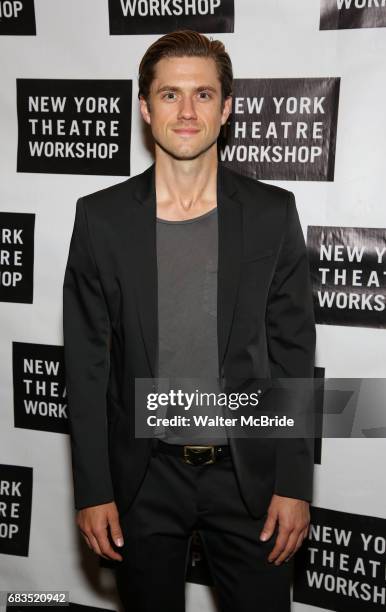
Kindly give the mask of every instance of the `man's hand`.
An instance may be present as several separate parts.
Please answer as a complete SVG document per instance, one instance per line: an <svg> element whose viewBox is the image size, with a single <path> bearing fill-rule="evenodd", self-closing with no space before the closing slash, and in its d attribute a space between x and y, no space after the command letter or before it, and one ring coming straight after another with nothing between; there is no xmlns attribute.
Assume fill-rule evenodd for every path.
<svg viewBox="0 0 386 612"><path fill-rule="evenodd" d="M273 494L268 510L268 516L266 520L262 531L259 538L264 541L270 538L274 531L277 519L279 523L279 529L274 548L268 557L269 562L275 561L275 565L279 565L284 561L288 561L300 547L305 537L307 536L310 522L309 502L292 498L281 496Z"/></svg>
<svg viewBox="0 0 386 612"><path fill-rule="evenodd" d="M119 560L122 561L122 556L113 550L108 537L108 527L110 527L110 534L117 547L123 546L123 537L119 521L119 514L115 502L110 502L103 504L84 508L78 511L76 522L89 548L99 555L107 559Z"/></svg>

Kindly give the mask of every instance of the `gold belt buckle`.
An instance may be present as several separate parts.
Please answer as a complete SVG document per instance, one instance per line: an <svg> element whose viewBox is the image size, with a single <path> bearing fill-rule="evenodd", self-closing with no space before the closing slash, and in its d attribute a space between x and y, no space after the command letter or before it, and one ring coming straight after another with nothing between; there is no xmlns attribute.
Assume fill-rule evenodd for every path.
<svg viewBox="0 0 386 612"><path fill-rule="evenodd" d="M203 446L197 445L184 445L184 452L183 459L185 463L193 465L200 465L213 464L215 461L215 447L210 445Z"/></svg>

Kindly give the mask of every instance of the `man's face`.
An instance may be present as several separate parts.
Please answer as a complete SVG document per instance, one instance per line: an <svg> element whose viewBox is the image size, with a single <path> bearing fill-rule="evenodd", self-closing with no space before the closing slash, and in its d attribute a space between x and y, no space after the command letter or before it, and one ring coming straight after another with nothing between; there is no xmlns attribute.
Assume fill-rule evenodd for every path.
<svg viewBox="0 0 386 612"><path fill-rule="evenodd" d="M223 109L221 106L221 84L217 74L216 64L213 58L189 57L163 58L155 65L155 77L151 85L149 100L150 113L145 100L141 98L140 103L141 113L144 119L151 127L153 136L157 144L170 155L177 159L193 159L203 153L216 143L222 125L226 122L231 111L231 98L226 98Z"/></svg>

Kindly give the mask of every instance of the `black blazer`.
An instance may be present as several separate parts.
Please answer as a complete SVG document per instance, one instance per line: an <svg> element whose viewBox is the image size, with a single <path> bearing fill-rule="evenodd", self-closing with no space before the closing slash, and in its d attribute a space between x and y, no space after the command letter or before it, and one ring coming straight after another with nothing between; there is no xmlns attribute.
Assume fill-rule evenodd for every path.
<svg viewBox="0 0 386 612"><path fill-rule="evenodd" d="M150 455L151 439L134 438L134 379L157 377L157 285L155 163L149 169L118 184L78 199L63 286L63 321L66 382L76 509L116 500L120 514L127 510L144 476ZM236 383L253 378L268 380L260 386L268 396L270 377L313 377L315 342L315 328L307 251L292 192L239 174L219 162L217 176L218 234L218 298L217 308L219 375L224 389L232 389ZM230 447L242 495L252 515L257 517L266 512L272 493L312 501L313 439L230 438Z"/></svg>

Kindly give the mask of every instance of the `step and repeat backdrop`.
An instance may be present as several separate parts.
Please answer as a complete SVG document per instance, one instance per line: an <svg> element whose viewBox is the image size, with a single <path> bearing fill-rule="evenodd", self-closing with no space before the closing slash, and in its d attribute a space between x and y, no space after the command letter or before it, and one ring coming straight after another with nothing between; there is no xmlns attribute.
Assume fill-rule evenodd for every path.
<svg viewBox="0 0 386 612"><path fill-rule="evenodd" d="M345 380L332 408L337 414L349 406L355 437L325 437L315 443L315 487L310 535L296 558L293 586L293 611L373 612L386 609L386 492L384 471L386 463L386 412L384 391L366 393L369 384L386 376L386 209L385 192L386 0L0 0L0 46L1 68L0 109L0 291L1 327L0 350L0 590L68 590L71 608L103 610L119 610L111 564L94 555L84 543L75 524L63 360L62 315L62 283L78 197L113 184L144 170L153 160L149 139L139 112L137 96L138 63L148 46L159 36L174 29L191 28L222 40L231 56L235 75L233 113L219 144L220 159L231 168L257 179L293 190L309 252L317 327L316 378ZM192 539L186 586L188 612L215 612L211 575L197 533ZM355 429L356 404L364 406L367 418Z"/></svg>

